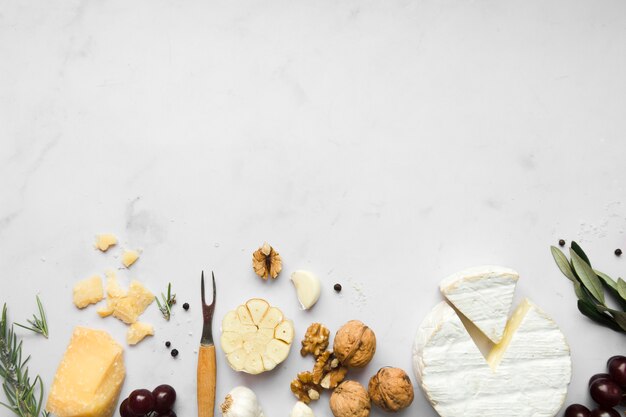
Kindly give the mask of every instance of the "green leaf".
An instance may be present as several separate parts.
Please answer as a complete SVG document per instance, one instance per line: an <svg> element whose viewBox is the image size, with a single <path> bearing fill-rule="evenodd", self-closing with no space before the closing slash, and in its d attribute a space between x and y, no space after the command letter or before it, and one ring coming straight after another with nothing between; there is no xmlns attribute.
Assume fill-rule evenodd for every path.
<svg viewBox="0 0 626 417"><path fill-rule="evenodd" d="M590 261L588 257L580 246L575 241L571 241L571 249L579 255L587 264L591 265Z"/></svg>
<svg viewBox="0 0 626 417"><path fill-rule="evenodd" d="M566 257L561 250L554 246L551 246L550 248L553 257L557 265L563 274L569 279L573 282L577 282L577 280L568 261Z"/></svg>
<svg viewBox="0 0 626 417"><path fill-rule="evenodd" d="M604 294L602 285L600 280L591 267L591 266L580 257L572 247L570 254L573 267L582 283L589 291L594 298L603 304L604 304Z"/></svg>
<svg viewBox="0 0 626 417"><path fill-rule="evenodd" d="M594 321L612 329L616 331L621 331L620 327L607 315L598 311L593 304L591 304L583 300L578 300L578 308L581 313Z"/></svg>
<svg viewBox="0 0 626 417"><path fill-rule="evenodd" d="M626 281L625 281L620 278L618 278L617 287L618 292L621 298L623 298L625 301L626 299Z"/></svg>
<svg viewBox="0 0 626 417"><path fill-rule="evenodd" d="M606 274L600 271L594 270L596 274L600 279L605 287L611 295L624 311L626 311L626 299L622 298L618 292L617 283L611 278Z"/></svg>
<svg viewBox="0 0 626 417"><path fill-rule="evenodd" d="M596 274L601 280L601 281L609 287L614 289L617 290L617 283L611 278L606 274L600 271L593 269Z"/></svg>
<svg viewBox="0 0 626 417"><path fill-rule="evenodd" d="M624 312L612 309L605 306L600 305L596 305L596 309L599 311L609 312L613 318L615 322L622 330L626 332L626 312Z"/></svg>

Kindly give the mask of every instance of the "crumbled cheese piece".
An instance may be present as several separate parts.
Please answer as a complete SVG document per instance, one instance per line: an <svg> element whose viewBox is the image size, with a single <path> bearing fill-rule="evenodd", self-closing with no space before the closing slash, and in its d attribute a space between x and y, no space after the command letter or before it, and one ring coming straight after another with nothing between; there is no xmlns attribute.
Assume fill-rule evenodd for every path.
<svg viewBox="0 0 626 417"><path fill-rule="evenodd" d="M154 335L154 329L152 325L145 323L140 322L136 322L128 327L126 339L129 345L135 345L143 340L145 337Z"/></svg>
<svg viewBox="0 0 626 417"><path fill-rule="evenodd" d="M138 251L134 250L125 250L123 254L122 255L122 262L125 267L128 268L133 264L134 264L139 257L140 255Z"/></svg>
<svg viewBox="0 0 626 417"><path fill-rule="evenodd" d="M135 323L139 317L154 300L154 295L139 282L134 279L130 285L130 289L126 292L120 287L114 275L110 274L107 278L107 291L108 295L107 304L107 309L102 311L101 316L106 317L110 309L112 315L125 323L130 324Z"/></svg>
<svg viewBox="0 0 626 417"><path fill-rule="evenodd" d="M122 347L106 332L77 326L74 331L68 347L54 377L46 405L46 410L59 417L108 417L114 414L117 402L125 375L125 370Z"/></svg>
<svg viewBox="0 0 626 417"><path fill-rule="evenodd" d="M75 305L79 308L84 308L90 304L94 304L102 300L104 296L102 281L99 276L93 276L91 277L80 281L73 287L73 300Z"/></svg>
<svg viewBox="0 0 626 417"><path fill-rule="evenodd" d="M109 248L110 247L117 244L117 239L115 235L111 234L101 234L96 237L98 238L97 239L95 245L97 248L103 252L106 252Z"/></svg>

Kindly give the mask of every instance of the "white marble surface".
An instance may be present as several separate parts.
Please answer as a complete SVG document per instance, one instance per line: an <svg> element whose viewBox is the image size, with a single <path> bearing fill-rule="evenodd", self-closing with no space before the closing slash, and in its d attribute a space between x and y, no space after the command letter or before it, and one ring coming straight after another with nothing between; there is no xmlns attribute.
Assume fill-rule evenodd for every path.
<svg viewBox="0 0 626 417"><path fill-rule="evenodd" d="M200 269L215 270L218 280L218 317L250 296L265 296L295 320L299 338L310 321L322 321L334 329L349 319L360 318L376 330L380 348L371 366L354 376L363 382L383 364L410 368L411 340L420 321L438 301L437 282L447 274L470 265L488 263L508 265L522 273L517 296L528 296L555 317L570 341L575 368L568 401L584 401L587 378L612 354L623 353L625 337L591 324L577 313L572 289L553 264L547 247L561 238L580 240L596 264L612 275L624 274L626 260L614 257L613 248L626 246L625 178L626 32L623 1L328 1L117 1L3 0L0 7L0 301L8 301L12 318L23 320L34 310L35 294L42 295L52 328L49 341L24 334L26 351L33 354L31 368L49 384L74 324L105 328L122 341L126 327L114 319L100 320L93 307L79 312L71 305L71 287L77 280L119 265L119 247L104 255L92 250L93 236L101 231L117 233L124 247L143 248L143 258L122 278L136 277L158 292L171 280L180 300L192 303L190 313L178 308L171 323L163 322L154 306L143 317L157 326L157 336L126 352L128 376L122 393L167 382L179 389L178 416L195 416L195 354L201 329L198 283ZM257 378L231 372L219 351L219 398L238 383L256 389L269 416L287 415L294 401L287 385L296 372L312 365L294 351L282 368ZM313 311L300 312L288 276L296 268L310 268L322 277L325 291ZM250 268L250 253L266 239L284 255L285 271L275 283L262 283ZM402 415L436 415L418 391L414 405ZM162 343L170 339L182 354L173 361ZM319 415L328 416L327 396L314 406ZM336 281L345 285L340 297L331 290Z"/></svg>

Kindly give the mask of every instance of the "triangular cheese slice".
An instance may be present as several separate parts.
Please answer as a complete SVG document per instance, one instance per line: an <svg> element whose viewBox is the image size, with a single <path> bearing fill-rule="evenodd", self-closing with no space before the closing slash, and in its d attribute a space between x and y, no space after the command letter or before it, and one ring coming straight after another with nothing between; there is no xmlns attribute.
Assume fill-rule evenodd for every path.
<svg viewBox="0 0 626 417"><path fill-rule="evenodd" d="M493 342L497 344L501 341L513 301L516 284L519 277L516 271L508 268L496 266L480 266L467 269L454 274L443 280L440 284L440 289L443 294L458 310Z"/></svg>
<svg viewBox="0 0 626 417"><path fill-rule="evenodd" d="M553 417L561 408L565 399L571 376L571 362L569 348L560 329L547 315L531 302L524 300L507 324L503 341L493 348L487 360L479 350L454 309L445 302L438 304L423 321L416 336L413 352L413 362L416 375L427 398L441 417Z"/></svg>

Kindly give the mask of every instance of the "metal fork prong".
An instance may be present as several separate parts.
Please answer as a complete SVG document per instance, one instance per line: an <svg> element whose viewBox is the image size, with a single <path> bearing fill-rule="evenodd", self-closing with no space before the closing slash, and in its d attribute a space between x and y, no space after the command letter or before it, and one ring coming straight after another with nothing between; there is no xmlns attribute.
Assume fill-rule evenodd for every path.
<svg viewBox="0 0 626 417"><path fill-rule="evenodd" d="M213 292L213 296L212 300L211 307L214 308L216 299L216 288L214 272L212 270L212 276Z"/></svg>
<svg viewBox="0 0 626 417"><path fill-rule="evenodd" d="M201 298L203 306L207 305L206 304L205 299L205 289L204 278L204 274L202 270L201 275Z"/></svg>

